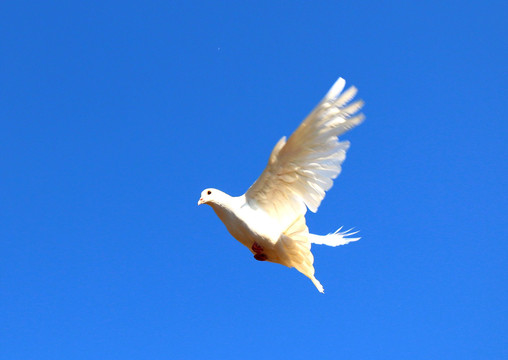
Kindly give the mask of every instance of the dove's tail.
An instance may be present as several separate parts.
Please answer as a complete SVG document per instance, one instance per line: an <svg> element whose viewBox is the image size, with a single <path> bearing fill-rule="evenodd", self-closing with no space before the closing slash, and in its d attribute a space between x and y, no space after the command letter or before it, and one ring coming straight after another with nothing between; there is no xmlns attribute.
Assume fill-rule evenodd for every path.
<svg viewBox="0 0 508 360"><path fill-rule="evenodd" d="M308 237L311 243L315 244L333 246L333 247L347 244L350 242L356 241L360 239L360 237L353 238L348 236L355 235L359 231L353 232L349 230L341 232L342 227L335 232L327 235L321 236L319 235L309 234Z"/></svg>
<svg viewBox="0 0 508 360"><path fill-rule="evenodd" d="M315 271L313 264L314 258L311 252L311 245L308 239L309 235L304 216L300 216L280 237L275 247L278 255L277 262L283 265L296 268L300 272L309 278L317 288L319 292L324 293L323 287L314 275Z"/></svg>

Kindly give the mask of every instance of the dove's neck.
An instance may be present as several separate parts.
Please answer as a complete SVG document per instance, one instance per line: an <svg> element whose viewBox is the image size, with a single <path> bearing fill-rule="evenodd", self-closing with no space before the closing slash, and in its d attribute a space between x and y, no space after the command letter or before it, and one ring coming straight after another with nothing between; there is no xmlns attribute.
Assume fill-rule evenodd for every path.
<svg viewBox="0 0 508 360"><path fill-rule="evenodd" d="M245 196L233 197L227 194L223 193L220 198L209 204L213 209L217 215L227 227L233 221L237 220L237 211L245 202Z"/></svg>

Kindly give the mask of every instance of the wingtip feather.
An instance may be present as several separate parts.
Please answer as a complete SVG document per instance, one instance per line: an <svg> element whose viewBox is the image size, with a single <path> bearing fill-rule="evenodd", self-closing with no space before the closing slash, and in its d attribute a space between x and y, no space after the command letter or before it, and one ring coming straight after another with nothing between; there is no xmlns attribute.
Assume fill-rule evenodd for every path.
<svg viewBox="0 0 508 360"><path fill-rule="evenodd" d="M328 92L326 96L328 98L335 98L341 93L345 86L345 80L341 77L338 78L338 79L332 86Z"/></svg>

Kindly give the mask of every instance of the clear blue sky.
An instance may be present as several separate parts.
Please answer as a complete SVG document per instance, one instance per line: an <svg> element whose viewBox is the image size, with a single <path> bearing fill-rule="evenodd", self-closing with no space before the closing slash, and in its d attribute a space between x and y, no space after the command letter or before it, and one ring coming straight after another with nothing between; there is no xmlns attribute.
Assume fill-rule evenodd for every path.
<svg viewBox="0 0 508 360"><path fill-rule="evenodd" d="M0 4L0 359L7 359L431 359L508 359L508 328L507 133L507 6L505 1L354 1L217 2L173 1L11 1ZM272 147L280 137L291 133L339 75L358 87L365 102L366 122L343 137L353 143L341 174L317 213L307 216L313 233L325 234L341 226L359 228L363 240L340 248L314 247L316 274L326 289L325 296L317 292L310 281L293 269L255 261L249 251L233 239L209 207L196 205L201 190L212 186L240 196L262 172Z"/></svg>

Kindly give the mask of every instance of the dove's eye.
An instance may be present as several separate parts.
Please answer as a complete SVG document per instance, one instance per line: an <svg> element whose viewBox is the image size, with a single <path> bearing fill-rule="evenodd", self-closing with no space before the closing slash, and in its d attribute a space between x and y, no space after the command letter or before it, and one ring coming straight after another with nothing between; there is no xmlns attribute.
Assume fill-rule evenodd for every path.
<svg viewBox="0 0 508 360"><path fill-rule="evenodd" d="M211 195L211 191L209 189L207 193L209 195Z"/></svg>

